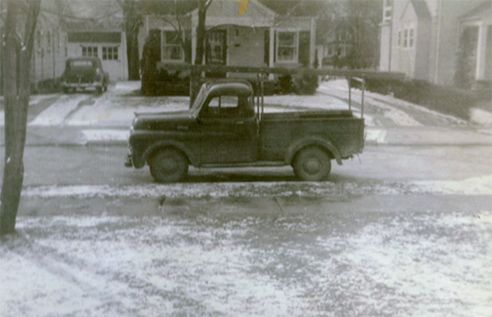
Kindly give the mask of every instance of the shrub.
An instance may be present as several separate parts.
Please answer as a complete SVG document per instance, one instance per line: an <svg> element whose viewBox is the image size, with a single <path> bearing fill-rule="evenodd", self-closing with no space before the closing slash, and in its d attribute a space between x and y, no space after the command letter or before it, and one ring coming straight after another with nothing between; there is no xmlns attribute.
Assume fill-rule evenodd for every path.
<svg viewBox="0 0 492 317"><path fill-rule="evenodd" d="M383 94L392 94L397 98L421 105L440 112L450 114L468 120L470 108L474 107L483 97L478 93L452 87L437 85L421 80L395 80L373 79L366 79L366 90ZM359 83L352 81L352 87L360 87Z"/></svg>
<svg viewBox="0 0 492 317"><path fill-rule="evenodd" d="M301 95L311 95L315 93L318 86L318 76L315 74L308 71L304 71L294 75L295 76L287 75L279 76L277 84L276 93L283 94L288 94L293 93Z"/></svg>

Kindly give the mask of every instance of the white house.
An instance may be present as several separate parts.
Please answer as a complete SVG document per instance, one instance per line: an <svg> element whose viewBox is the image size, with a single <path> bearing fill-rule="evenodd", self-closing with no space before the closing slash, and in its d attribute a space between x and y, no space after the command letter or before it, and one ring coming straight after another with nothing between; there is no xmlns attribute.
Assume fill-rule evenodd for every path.
<svg viewBox="0 0 492 317"><path fill-rule="evenodd" d="M470 47L471 65L475 81L492 81L492 37L491 33L492 17L492 0L463 0L459 1L439 0L384 0L383 15L380 27L380 57L379 68L383 71L390 71L403 72L411 78L425 80L438 84L453 85L457 65L464 62L459 59L459 51L463 45L460 40L464 31L471 27L476 39Z"/></svg>
<svg viewBox="0 0 492 317"><path fill-rule="evenodd" d="M102 62L103 68L109 75L111 81L120 80L124 80L128 78L126 46L126 38L124 33L119 25L89 25L86 23L70 23L67 28L67 57L91 56L100 58Z"/></svg>
<svg viewBox="0 0 492 317"><path fill-rule="evenodd" d="M247 7L240 7L244 1L214 0L208 9L206 20L207 37L206 42L206 63L213 65L242 66L259 66L310 67L314 66L316 45L315 41L316 25L315 19L311 17L282 17L257 0L246 1ZM196 29L198 22L198 10L194 9L178 18L172 14L150 14L145 16L140 35L140 56L142 56L143 44L151 32L159 33L160 43L160 63L193 63L195 59L196 38ZM182 36L185 40L185 50L178 40L177 32L182 32Z"/></svg>

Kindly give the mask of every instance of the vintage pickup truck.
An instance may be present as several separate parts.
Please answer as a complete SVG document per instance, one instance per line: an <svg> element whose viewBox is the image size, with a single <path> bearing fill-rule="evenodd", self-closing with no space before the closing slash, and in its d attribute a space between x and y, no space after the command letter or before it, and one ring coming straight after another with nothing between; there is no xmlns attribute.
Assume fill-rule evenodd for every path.
<svg viewBox="0 0 492 317"><path fill-rule="evenodd" d="M361 153L364 145L364 118L355 116L351 110L331 110L276 113L265 113L263 109L263 96L254 96L254 91L250 82L238 80L205 82L188 112L136 113L131 128L129 139L129 152L125 165L129 167L142 168L147 163L150 168L150 173L157 182L175 182L183 180L187 175L189 165L200 167L230 167L291 165L295 173L301 180L318 181L325 179L331 171L331 159L335 160L338 164L356 154Z"/></svg>

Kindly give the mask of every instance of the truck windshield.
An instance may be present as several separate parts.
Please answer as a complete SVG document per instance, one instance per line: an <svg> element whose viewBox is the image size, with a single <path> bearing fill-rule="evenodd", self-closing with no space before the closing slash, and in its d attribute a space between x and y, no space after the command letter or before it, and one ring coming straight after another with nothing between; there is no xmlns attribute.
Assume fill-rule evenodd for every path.
<svg viewBox="0 0 492 317"><path fill-rule="evenodd" d="M192 117L197 118L198 115L200 110L200 106L202 105L205 100L207 94L206 93L206 85L204 85L200 90L197 95L195 100L190 111Z"/></svg>

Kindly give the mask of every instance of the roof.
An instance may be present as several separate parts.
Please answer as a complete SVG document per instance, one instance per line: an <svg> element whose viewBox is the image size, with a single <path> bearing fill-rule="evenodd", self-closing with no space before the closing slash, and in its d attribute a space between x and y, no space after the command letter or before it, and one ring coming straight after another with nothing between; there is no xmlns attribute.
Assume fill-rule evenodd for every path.
<svg viewBox="0 0 492 317"><path fill-rule="evenodd" d="M410 0L416 13L417 17L426 19L431 18L431 15L426 2L423 0Z"/></svg>
<svg viewBox="0 0 492 317"><path fill-rule="evenodd" d="M257 7L266 12L273 14L300 16L314 16L318 14L320 6L326 3L326 0L249 0L249 5ZM197 0L141 0L139 6L145 14L169 15L190 13L197 8ZM237 5L238 0L226 0L234 5ZM217 0L213 0L212 5L214 5L214 2L220 2Z"/></svg>
<svg viewBox="0 0 492 317"><path fill-rule="evenodd" d="M248 81L244 80L235 80L228 79L224 80L214 80L206 82L206 86L209 91L209 95L213 96L226 95L235 95L248 96L253 93L253 89L251 85Z"/></svg>
<svg viewBox="0 0 492 317"><path fill-rule="evenodd" d="M492 1L488 0L484 0L482 3L476 6L472 9L468 11L463 15L459 18L462 19L474 18L481 15L486 11L488 11L492 9Z"/></svg>
<svg viewBox="0 0 492 317"><path fill-rule="evenodd" d="M68 32L68 42L82 42L103 43L121 43L121 32L106 32L88 31L83 32Z"/></svg>

